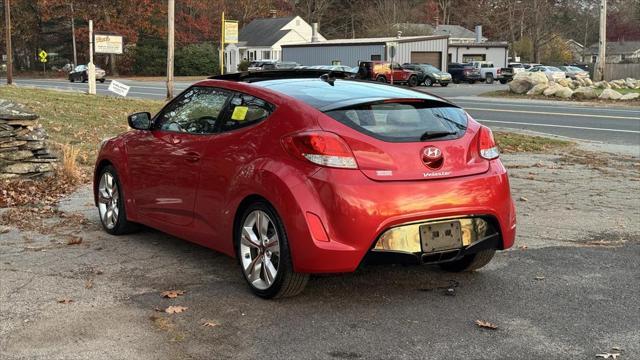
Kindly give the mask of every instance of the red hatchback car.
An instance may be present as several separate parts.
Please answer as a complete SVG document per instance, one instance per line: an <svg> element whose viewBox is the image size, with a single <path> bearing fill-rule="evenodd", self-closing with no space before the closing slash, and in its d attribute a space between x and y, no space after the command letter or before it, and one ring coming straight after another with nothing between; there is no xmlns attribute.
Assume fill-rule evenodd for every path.
<svg viewBox="0 0 640 360"><path fill-rule="evenodd" d="M472 271L490 262L496 250L511 248L515 237L516 219L508 178L491 131L473 120L464 110L442 99L419 92L377 83L320 77L315 72L288 72L275 74L225 76L196 83L167 104L158 114L137 113L128 117L132 131L102 142L95 169L94 195L104 229L112 235L125 234L141 223L237 258L243 274L253 293L265 298L297 295L304 289L310 274L354 272L361 264L376 261L434 263L449 271Z"/></svg>

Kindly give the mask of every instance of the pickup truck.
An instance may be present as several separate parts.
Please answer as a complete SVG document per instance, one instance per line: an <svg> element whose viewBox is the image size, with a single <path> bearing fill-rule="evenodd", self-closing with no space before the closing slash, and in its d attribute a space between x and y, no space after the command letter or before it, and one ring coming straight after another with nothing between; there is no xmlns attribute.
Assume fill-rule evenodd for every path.
<svg viewBox="0 0 640 360"><path fill-rule="evenodd" d="M472 84L479 80L480 80L480 72L469 64L455 63L448 63L448 72L451 74L453 83L457 84L461 82L467 82L470 84Z"/></svg>
<svg viewBox="0 0 640 360"><path fill-rule="evenodd" d="M482 61L475 61L471 63L472 66L480 71L480 76L481 80L485 80L487 84L492 84L496 80L500 81L500 83L505 84L513 79L514 73L512 68L501 68L495 67L492 62Z"/></svg>
<svg viewBox="0 0 640 360"><path fill-rule="evenodd" d="M418 85L418 73L404 68L398 64L382 61L360 61L358 71L356 78L367 80L373 80L379 82L405 84L410 87L414 87Z"/></svg>

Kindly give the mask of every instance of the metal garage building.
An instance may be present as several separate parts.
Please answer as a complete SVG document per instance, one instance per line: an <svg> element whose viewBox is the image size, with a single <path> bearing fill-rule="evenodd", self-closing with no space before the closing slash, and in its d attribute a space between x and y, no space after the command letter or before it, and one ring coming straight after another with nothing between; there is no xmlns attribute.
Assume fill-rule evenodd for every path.
<svg viewBox="0 0 640 360"><path fill-rule="evenodd" d="M392 46L395 50L394 62L401 63L428 63L446 71L448 48L448 36L413 36L406 37L367 38L353 39L338 39L307 43L282 45L282 61L293 61L305 66L322 65L337 65L358 66L359 61L378 60L392 61Z"/></svg>
<svg viewBox="0 0 640 360"><path fill-rule="evenodd" d="M508 42L474 42L472 43L453 43L449 44L449 62L467 63L473 61L491 61L496 67L506 67L508 62Z"/></svg>

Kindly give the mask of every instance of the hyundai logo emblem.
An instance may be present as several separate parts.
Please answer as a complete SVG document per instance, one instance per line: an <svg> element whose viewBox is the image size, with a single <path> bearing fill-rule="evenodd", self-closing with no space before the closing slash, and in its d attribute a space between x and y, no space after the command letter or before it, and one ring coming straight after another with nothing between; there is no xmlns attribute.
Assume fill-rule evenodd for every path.
<svg viewBox="0 0 640 360"><path fill-rule="evenodd" d="M434 146L427 146L422 151L422 160L425 165L431 168L435 169L441 167L443 163L443 156L442 151L438 148Z"/></svg>

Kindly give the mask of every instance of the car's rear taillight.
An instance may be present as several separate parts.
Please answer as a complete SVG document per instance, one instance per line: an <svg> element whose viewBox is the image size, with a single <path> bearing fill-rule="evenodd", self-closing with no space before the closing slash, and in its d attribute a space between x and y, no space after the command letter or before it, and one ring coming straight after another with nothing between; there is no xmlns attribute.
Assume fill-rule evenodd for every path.
<svg viewBox="0 0 640 360"><path fill-rule="evenodd" d="M358 165L351 150L345 141L340 137L334 133L323 131L311 131L286 135L282 140L284 148L293 156L297 158L306 160L319 165L329 167L340 168L357 169Z"/></svg>
<svg viewBox="0 0 640 360"><path fill-rule="evenodd" d="M492 132L488 127L483 126L480 128L479 141L479 148L480 156L488 160L495 159L499 157L499 150L494 138Z"/></svg>

